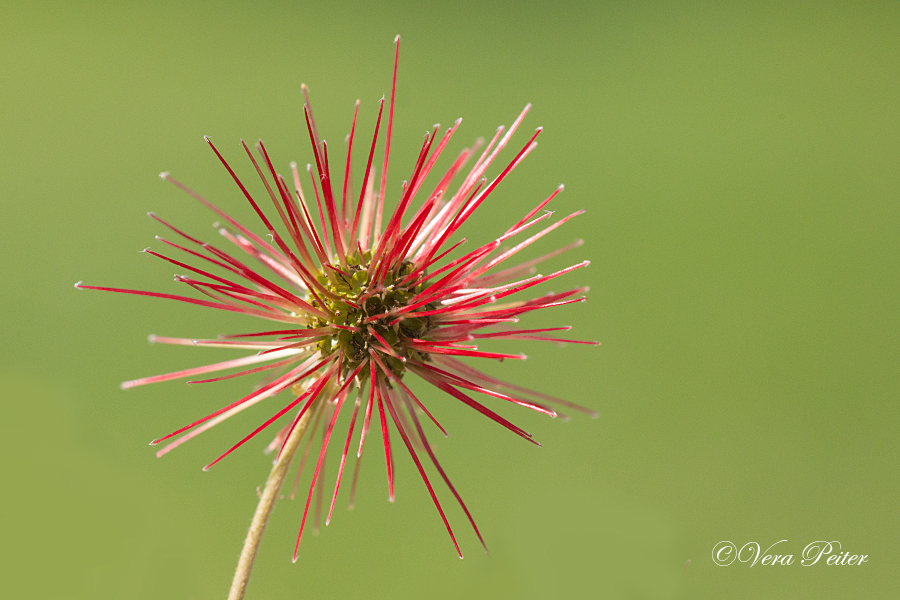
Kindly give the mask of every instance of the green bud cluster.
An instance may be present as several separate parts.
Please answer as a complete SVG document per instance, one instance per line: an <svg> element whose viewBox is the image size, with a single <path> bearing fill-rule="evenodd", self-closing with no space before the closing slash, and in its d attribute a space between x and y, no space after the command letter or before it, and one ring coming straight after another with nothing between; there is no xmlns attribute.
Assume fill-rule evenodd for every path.
<svg viewBox="0 0 900 600"><path fill-rule="evenodd" d="M330 320L316 317L308 328L327 327L334 324L358 328L359 331L341 330L320 340L317 347L323 357L341 351L344 357L344 374L352 373L369 355L369 348L381 348L384 344L367 330L370 325L396 354L407 360L427 361L427 355L400 344L405 339L418 339L431 340L431 333L436 326L431 316L408 317L391 324L397 317L389 315L368 323L367 319L404 307L424 289L424 285L409 287L402 282L414 269L413 263L405 261L389 272L379 293L371 295L368 271L371 260L371 252L365 252L361 257L357 252L347 258L347 267L338 271L326 268L318 273L317 280L340 299L322 295L326 310L335 316ZM405 372L405 362L384 352L379 352L379 358L399 379ZM430 303L418 309L423 311L434 310L438 305ZM359 375L362 379L369 376L369 369L363 369ZM319 308L319 303L311 298L310 303Z"/></svg>

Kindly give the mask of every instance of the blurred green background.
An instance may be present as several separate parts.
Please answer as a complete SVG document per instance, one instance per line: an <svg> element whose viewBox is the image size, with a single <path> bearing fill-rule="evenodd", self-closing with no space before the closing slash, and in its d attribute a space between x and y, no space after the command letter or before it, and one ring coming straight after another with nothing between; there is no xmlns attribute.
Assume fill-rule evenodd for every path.
<svg viewBox="0 0 900 600"><path fill-rule="evenodd" d="M308 83L322 136L342 142L357 98L362 99L359 140L371 136L378 99L389 92L393 36L403 34L390 185L409 175L425 128L465 117L447 156L512 119L527 101L535 104L514 147L538 124L546 127L537 149L476 214L465 233L485 240L564 182L556 214L589 211L541 242L544 251L584 237L584 246L552 262L555 269L588 258L593 264L555 286L590 284L589 302L535 317L530 323L573 324L578 338L602 340L600 348L527 344L528 362L502 365L492 371L598 409L601 417L554 421L506 405L499 408L544 443L539 449L420 384L424 400L452 434L435 448L481 527L492 553L487 557L446 489L439 491L467 558L459 562L410 459L398 447L397 503L386 503L384 468L373 446L363 464L356 510L347 513L345 490L331 525L318 536L304 536L299 563L289 562L303 503L279 502L262 546L247 598L883 598L899 588L898 339L900 335L900 1L875 2L319 3L4 3L0 9L0 189L3 266L0 380L3 432L3 596L11 598L224 598L269 461L260 438L205 474L200 468L274 411L269 401L158 460L145 443L229 402L248 388L244 380L189 388L179 381L121 392L118 382L232 357L225 351L147 345L147 333L202 338L258 325L169 302L73 290L73 282L180 293L171 266L139 253L163 229L143 215L149 210L210 241L215 217L156 177L166 169L251 224L256 222L202 138L205 133L249 176L237 139L264 139L279 169L313 160L302 122L300 83ZM796 555L792 566L714 565L711 550L721 540L768 546L784 538L779 550ZM870 562L860 567L797 564L806 543L833 539Z"/></svg>

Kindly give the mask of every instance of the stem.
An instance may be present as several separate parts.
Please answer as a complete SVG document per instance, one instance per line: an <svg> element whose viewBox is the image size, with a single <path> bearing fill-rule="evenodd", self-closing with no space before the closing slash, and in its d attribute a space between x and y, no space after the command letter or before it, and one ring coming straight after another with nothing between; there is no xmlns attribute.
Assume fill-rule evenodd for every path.
<svg viewBox="0 0 900 600"><path fill-rule="evenodd" d="M242 550L229 594L228 600L242 600L244 595L261 539L275 502L279 494L291 461L296 452L300 441L313 411L307 410L290 435L279 457L272 468L253 518Z"/></svg>

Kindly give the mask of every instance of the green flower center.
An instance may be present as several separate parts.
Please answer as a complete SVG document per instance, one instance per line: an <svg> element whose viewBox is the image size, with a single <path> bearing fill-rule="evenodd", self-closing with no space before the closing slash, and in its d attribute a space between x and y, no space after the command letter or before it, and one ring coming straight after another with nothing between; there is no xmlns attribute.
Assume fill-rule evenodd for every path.
<svg viewBox="0 0 900 600"><path fill-rule="evenodd" d="M320 294L325 309L335 316L330 320L315 318L308 328L337 328L337 332L321 339L317 346L323 357L341 351L344 357L343 370L345 374L352 372L369 356L370 348L378 353L378 357L399 379L405 371L405 360L428 361L427 354L416 351L404 342L408 340L433 340L430 333L437 327L431 316L416 317L407 311L401 319L398 313L428 286L416 282L420 277L408 278L415 268L411 262L405 261L386 273L382 286L375 287L377 282L369 281L368 272L371 260L371 252L365 252L361 258L357 252L347 258L347 267L334 268L326 267L317 275L317 279L333 296ZM429 303L415 309L421 312L433 310L439 306L435 303ZM312 294L309 302L318 308L322 305ZM359 375L362 379L369 376L369 369L363 369Z"/></svg>

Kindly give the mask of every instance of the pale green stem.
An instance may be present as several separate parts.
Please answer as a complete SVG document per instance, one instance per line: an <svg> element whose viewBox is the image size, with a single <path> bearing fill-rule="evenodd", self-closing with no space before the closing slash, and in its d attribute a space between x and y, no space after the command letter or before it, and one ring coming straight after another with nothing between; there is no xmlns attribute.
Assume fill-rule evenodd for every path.
<svg viewBox="0 0 900 600"><path fill-rule="evenodd" d="M261 539L275 502L278 497L291 461L297 450L299 443L311 416L312 410L307 410L303 416L294 428L285 444L280 456L274 464L267 481L249 529L238 563L228 598L228 600L242 600L243 598Z"/></svg>

